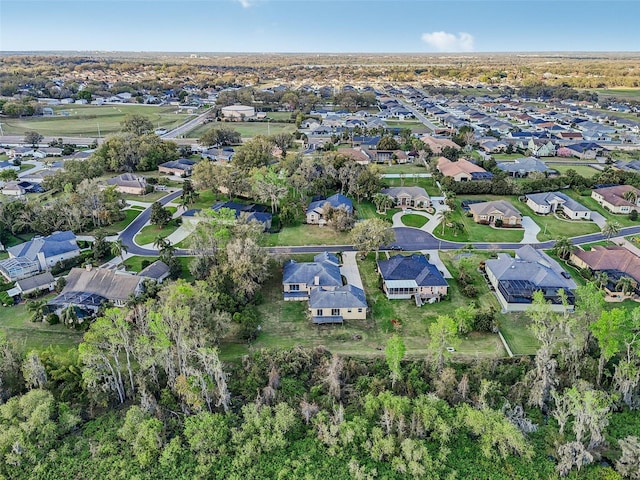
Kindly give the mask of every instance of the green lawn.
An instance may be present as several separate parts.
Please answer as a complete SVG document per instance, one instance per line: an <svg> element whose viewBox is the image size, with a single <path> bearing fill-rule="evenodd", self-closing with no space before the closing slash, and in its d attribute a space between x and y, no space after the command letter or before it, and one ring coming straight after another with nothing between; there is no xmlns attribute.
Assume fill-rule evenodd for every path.
<svg viewBox="0 0 640 480"><path fill-rule="evenodd" d="M158 236L165 238L177 230L179 226L173 219L168 225L161 229L154 225L149 225L145 227L134 237L134 241L139 245L144 245L149 244L154 242Z"/></svg>
<svg viewBox="0 0 640 480"><path fill-rule="evenodd" d="M600 213L609 221L614 221L619 223L622 227L635 226L640 225L640 220L632 221L634 220L629 219L628 215L622 214L614 214L604 209L589 195L583 195L571 189L569 189L564 191L564 192L589 209Z"/></svg>
<svg viewBox="0 0 640 480"><path fill-rule="evenodd" d="M125 200L128 200L142 202L146 202L150 204L156 201L169 194L171 192L165 191L154 191L144 195L124 194L122 195Z"/></svg>
<svg viewBox="0 0 640 480"><path fill-rule="evenodd" d="M427 218L421 215L413 214L404 214L401 218L403 224L409 227L420 228L428 222Z"/></svg>
<svg viewBox="0 0 640 480"><path fill-rule="evenodd" d="M188 132L186 136L189 138L198 138L206 131L213 128L228 128L238 131L243 138L252 137L258 135L271 135L284 132L293 133L296 129L295 124L289 123L280 123L273 121L258 121L254 122L217 122L201 125Z"/></svg>
<svg viewBox="0 0 640 480"><path fill-rule="evenodd" d="M589 178L595 175L599 171L594 168L590 166L586 165L561 165L553 164L548 166L558 171L562 174L566 173L569 170L574 170L580 175L586 178Z"/></svg>
<svg viewBox="0 0 640 480"><path fill-rule="evenodd" d="M27 131L34 130L45 136L63 136L98 137L98 128L102 137L119 132L121 128L121 123L127 114L137 114L146 116L157 127L170 129L183 123L194 116L176 112L178 108L171 106L111 105L98 106L92 105L65 105L52 107L54 111L55 117L25 117L17 119L7 118L3 120L3 130L6 135L22 135Z"/></svg>
<svg viewBox="0 0 640 480"><path fill-rule="evenodd" d="M424 124L418 121L410 120L404 120L406 121L398 120L385 120L385 124L386 124L388 128L393 129L391 128L409 129L413 131L423 131L427 128Z"/></svg>
<svg viewBox="0 0 640 480"><path fill-rule="evenodd" d="M384 184L390 187L407 186L418 186L424 188L430 196L441 196L442 194L440 190L437 186L436 182L434 178L430 177L431 178L386 178L382 179Z"/></svg>
<svg viewBox="0 0 640 480"><path fill-rule="evenodd" d="M190 208L196 209L200 209L209 208L222 198L222 195L216 195L210 190L202 190L198 192L198 197L196 201Z"/></svg>
<svg viewBox="0 0 640 480"><path fill-rule="evenodd" d="M423 357L427 354L428 326L438 315L449 313L457 307L469 303L453 288L451 297L439 303L418 308L412 300L388 300L379 287L379 281L375 270L375 257L372 253L365 261L358 262L371 312L366 320L348 320L342 325L313 325L307 315L307 302L286 302L282 299L281 268L274 268L272 277L263 289L264 303L258 307L262 318L261 333L251 348L289 348L299 345L310 347L321 345L336 353L365 356L382 356L386 340L395 330L391 325L391 319L399 320L402 326L397 332L403 337L410 357ZM504 356L505 352L496 335L474 333L463 339L456 355L463 357L489 357ZM222 344L221 350L224 357L230 358L246 353L246 347L236 342ZM309 258L297 259L305 262Z"/></svg>
<svg viewBox="0 0 640 480"><path fill-rule="evenodd" d="M300 224L300 225L284 227L279 233L267 234L265 238L264 246L287 246L310 245L339 245L350 244L349 234L346 232L335 232L332 228L327 226L321 227L316 225Z"/></svg>
<svg viewBox="0 0 640 480"><path fill-rule="evenodd" d="M31 240L35 234L31 233L26 234L22 233L16 236L9 234L8 236L8 240L4 242L5 248L11 247L25 242Z"/></svg>
<svg viewBox="0 0 640 480"><path fill-rule="evenodd" d="M640 88L616 88L612 89L594 89L598 96L607 97L616 97L622 99L636 100L637 101L640 97Z"/></svg>
<svg viewBox="0 0 640 480"><path fill-rule="evenodd" d="M158 258L157 256L133 256L128 258L124 262L125 267L126 265L127 270L137 273L143 270L142 262L146 260L151 263L155 262Z"/></svg>
<svg viewBox="0 0 640 480"><path fill-rule="evenodd" d="M125 229L141 212L141 210L133 209L127 209L122 211L125 213L125 218L108 226L99 229L95 229L90 232L85 232L88 233L94 232L98 230L104 231L106 235L112 235L117 233Z"/></svg>
<svg viewBox="0 0 640 480"><path fill-rule="evenodd" d="M540 344L528 328L530 321L526 314L522 313L510 313L512 314L502 316L500 323L500 330L514 355L534 355Z"/></svg>
<svg viewBox="0 0 640 480"><path fill-rule="evenodd" d="M24 303L10 307L0 307L0 330L4 332L10 340L14 341L22 351L28 351L32 349L42 350L50 346L58 346L64 349L74 348L82 339L82 333L68 328L62 325L49 325L48 323L36 322L31 322L29 313ZM51 299L55 295L50 295L42 298L47 300Z"/></svg>
<svg viewBox="0 0 640 480"><path fill-rule="evenodd" d="M401 164L393 165L381 165L381 173L384 174L415 174L413 173L422 174L429 173L424 164L420 161L416 161L416 163Z"/></svg>

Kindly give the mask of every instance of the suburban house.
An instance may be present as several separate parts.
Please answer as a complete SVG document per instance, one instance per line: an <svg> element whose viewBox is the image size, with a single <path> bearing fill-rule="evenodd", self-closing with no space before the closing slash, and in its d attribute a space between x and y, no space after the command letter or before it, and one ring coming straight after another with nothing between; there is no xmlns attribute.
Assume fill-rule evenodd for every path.
<svg viewBox="0 0 640 480"><path fill-rule="evenodd" d="M341 194L336 194L327 198L311 202L306 211L306 222L309 224L314 224L323 225L327 223L324 217L324 209L326 204L327 204L336 209L342 209L352 216L353 212L353 203L349 198Z"/></svg>
<svg viewBox="0 0 640 480"><path fill-rule="evenodd" d="M76 236L70 231L54 232L48 237L35 237L30 241L8 248L9 258L4 260L0 261L0 273L10 281L22 279L47 270L60 261L76 257L81 253L76 241Z"/></svg>
<svg viewBox="0 0 640 480"><path fill-rule="evenodd" d="M577 267L581 269L587 268L594 273L598 273L603 272L607 274L607 283L606 288L609 294L619 295L619 292L614 293L616 288L616 284L619 279L625 276L632 278L636 284L636 290L640 284L640 258L628 249L621 246L605 246L597 245L586 251L578 248L573 251L570 257L570 261Z"/></svg>
<svg viewBox="0 0 640 480"><path fill-rule="evenodd" d="M630 185L618 185L595 189L592 192L591 197L599 203L602 207L615 214L628 214L633 210L640 211L640 190Z"/></svg>
<svg viewBox="0 0 640 480"><path fill-rule="evenodd" d="M493 175L481 167L472 162L462 158L457 161L453 162L443 156L437 159L437 169L443 176L452 178L456 182L476 180L482 180L491 179Z"/></svg>
<svg viewBox="0 0 640 480"><path fill-rule="evenodd" d="M496 221L500 221L503 226L520 227L522 222L522 217L520 213L510 202L503 200L474 203L469 205L469 210L473 217L474 222L482 224L486 224L495 225Z"/></svg>
<svg viewBox="0 0 640 480"><path fill-rule="evenodd" d="M176 160L166 162L159 165L158 168L159 172L182 177L186 177L191 176L194 166L196 162L185 158L181 158Z"/></svg>
<svg viewBox="0 0 640 480"><path fill-rule="evenodd" d="M145 177L135 175L131 173L124 173L120 175L107 180L106 184L110 186L115 186L116 191L125 194L141 195L145 194L147 185Z"/></svg>
<svg viewBox="0 0 640 480"><path fill-rule="evenodd" d="M16 281L14 288L9 290L8 293L11 296L28 294L34 292L45 290L51 292L54 288L56 280L50 272L45 272L43 273Z"/></svg>
<svg viewBox="0 0 640 480"><path fill-rule="evenodd" d="M117 306L124 306L131 296L139 294L142 290L142 283L145 277L124 273L120 273L109 269L93 268L89 265L85 268L72 268L66 279L66 284L61 293L46 304L51 312L58 313L71 306L76 308L76 312L81 313L85 316L89 316L95 313L103 303L110 302Z"/></svg>
<svg viewBox="0 0 640 480"><path fill-rule="evenodd" d="M138 273L138 276L146 278L154 281L158 283L162 283L165 279L169 277L170 269L168 265L161 260L157 260L146 267Z"/></svg>
<svg viewBox="0 0 640 480"><path fill-rule="evenodd" d="M572 154L570 155L582 159L595 159L597 156L602 154L605 150L603 147L596 143L592 142L582 142L577 144L567 145L564 147Z"/></svg>
<svg viewBox="0 0 640 480"><path fill-rule="evenodd" d="M545 163L533 157L527 157L523 158L517 159L511 162L498 162L497 167L501 170L506 172L513 177L525 177L534 172L546 173L550 170Z"/></svg>
<svg viewBox="0 0 640 480"><path fill-rule="evenodd" d="M0 171L9 170L13 170L17 172L21 170L19 165L13 165L15 164L11 161L0 161Z"/></svg>
<svg viewBox="0 0 640 480"><path fill-rule="evenodd" d="M309 296L309 311L311 316L312 322L316 324L337 323L343 323L343 320L360 319L365 319L367 314L368 307L364 291L358 287L348 284L333 289L317 288L312 290Z"/></svg>
<svg viewBox="0 0 640 480"><path fill-rule="evenodd" d="M227 162L231 161L235 152L233 148L231 147L217 148L213 147L205 150L200 153L201 158L213 161Z"/></svg>
<svg viewBox="0 0 640 480"><path fill-rule="evenodd" d="M360 164L365 165L369 164L373 160L373 155L367 150L360 147L354 148L346 148L342 147L338 149L338 153L347 157Z"/></svg>
<svg viewBox="0 0 640 480"><path fill-rule="evenodd" d="M283 281L284 300L297 300L301 301L308 300L311 290L315 288L322 288L329 290L341 287L343 284L340 268L340 263L337 256L325 252L315 256L313 262L305 262L299 263L293 260L288 261L284 266L283 273Z"/></svg>
<svg viewBox="0 0 640 480"><path fill-rule="evenodd" d="M527 245L515 251L515 258L505 253L499 253L497 259L490 259L485 262L485 273L490 283L493 287L504 312L525 311L532 302L534 292L541 291L553 311L564 311L561 298L558 293L561 288L566 292L569 307L572 311L575 300L574 291L577 286L568 273L554 260L542 251Z"/></svg>
<svg viewBox="0 0 640 480"><path fill-rule="evenodd" d="M570 219L580 219L591 220L591 211L567 195L561 192L543 192L545 193L526 194L526 203L535 213L542 214L561 212Z"/></svg>
<svg viewBox="0 0 640 480"><path fill-rule="evenodd" d="M271 228L272 218L272 214L266 211L268 209L264 205L254 204L244 204L229 201L225 202L218 202L211 207L212 210L217 212L223 208L226 208L235 211L235 219L242 217L249 221L256 221L263 224L265 231ZM187 222L194 225L205 217L197 215L201 210L199 209L190 209L182 214L183 222Z"/></svg>
<svg viewBox="0 0 640 480"><path fill-rule="evenodd" d="M448 285L441 272L422 255L414 254L410 256L396 255L386 260L380 260L376 263L383 282L383 289L388 299L404 299L415 298L417 304L421 305L423 300L434 299L438 300L447 295Z"/></svg>
<svg viewBox="0 0 640 480"><path fill-rule="evenodd" d="M424 142L431 150L435 155L440 155L445 147L449 147L456 150L460 150L460 146L451 140L447 138L441 138L435 137L428 135L423 136L419 139Z"/></svg>
<svg viewBox="0 0 640 480"><path fill-rule="evenodd" d="M392 187L383 189L380 193L387 195L393 199L396 206L401 208L405 207L422 208L426 209L431 206L430 197L423 187L412 186L410 187Z"/></svg>
<svg viewBox="0 0 640 480"><path fill-rule="evenodd" d="M551 157L555 155L556 151L556 147L554 143L549 140L531 138L527 144L527 148L531 153L533 155L537 157Z"/></svg>

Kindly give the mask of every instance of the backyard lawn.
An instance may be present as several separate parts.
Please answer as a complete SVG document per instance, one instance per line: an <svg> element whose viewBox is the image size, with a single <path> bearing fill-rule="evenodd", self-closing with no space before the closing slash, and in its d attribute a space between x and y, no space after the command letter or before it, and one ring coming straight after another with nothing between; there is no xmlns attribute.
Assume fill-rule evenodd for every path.
<svg viewBox="0 0 640 480"><path fill-rule="evenodd" d="M133 256L128 258L124 262L125 267L126 265L127 270L137 273L143 270L142 262L146 260L150 263L155 262L159 258L156 256Z"/></svg>
<svg viewBox="0 0 640 480"><path fill-rule="evenodd" d="M300 225L284 227L279 233L267 234L263 246L288 246L311 245L345 245L350 244L350 241L348 232L335 232L332 228L327 226L321 227L317 225L300 224Z"/></svg>
<svg viewBox="0 0 640 480"><path fill-rule="evenodd" d="M15 119L8 118L3 120L3 130L5 135L22 135L27 131L34 130L45 136L66 136L93 137L104 136L120 132L122 122L127 114L137 114L145 116L152 122L154 126L169 129L181 124L194 116L177 112L177 107L167 106L114 105L74 105L53 106L54 117L26 117Z"/></svg>
<svg viewBox="0 0 640 480"><path fill-rule="evenodd" d="M418 186L424 188L430 196L441 196L442 194L436 183L435 179L431 177L425 178L410 178L383 178L383 183L391 187L408 186Z"/></svg>
<svg viewBox="0 0 640 480"><path fill-rule="evenodd" d="M27 351L33 349L42 350L50 346L58 346L64 349L69 349L74 347L82 341L82 333L66 327L62 325L51 325L41 322L31 322L30 318L31 314L27 311L25 302L18 305L10 307L0 307L0 330L22 350ZM48 300L54 297L54 295L50 295L42 298Z"/></svg>
<svg viewBox="0 0 640 480"><path fill-rule="evenodd" d="M177 230L179 226L174 219L168 223L168 225L161 229L156 225L149 225L143 228L134 238L134 242L140 245L144 245L152 243L159 237L165 238L170 235Z"/></svg>
<svg viewBox="0 0 640 480"><path fill-rule="evenodd" d="M426 130L426 126L422 123L418 121L408 120L384 120L387 127L391 129L396 128L405 129L409 129L413 131L422 131Z"/></svg>
<svg viewBox="0 0 640 480"><path fill-rule="evenodd" d="M429 172L421 161L416 161L416 163L399 164L390 166L386 164L380 165L382 174L425 174L429 173Z"/></svg>
<svg viewBox="0 0 640 480"><path fill-rule="evenodd" d="M600 171L588 165L563 165L553 164L548 166L558 171L562 174L566 173L569 170L574 170L580 175L586 178L590 178Z"/></svg>

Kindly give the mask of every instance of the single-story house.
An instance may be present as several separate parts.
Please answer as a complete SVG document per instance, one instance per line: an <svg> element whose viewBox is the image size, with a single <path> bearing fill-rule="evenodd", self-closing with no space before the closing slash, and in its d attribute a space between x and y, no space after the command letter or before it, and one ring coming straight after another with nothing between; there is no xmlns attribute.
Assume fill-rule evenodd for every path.
<svg viewBox="0 0 640 480"><path fill-rule="evenodd" d="M415 186L411 186L409 187L392 187L383 189L380 193L387 195L393 199L396 206L401 207L428 208L431 204L430 197L424 188Z"/></svg>
<svg viewBox="0 0 640 480"><path fill-rule="evenodd" d="M628 214L633 210L640 211L640 190L630 185L616 185L592 190L591 197L599 203L602 207L615 214Z"/></svg>
<svg viewBox="0 0 640 480"><path fill-rule="evenodd" d="M595 273L605 272L608 276L607 289L611 295L615 292L616 284L617 280L624 276L628 276L636 282L636 289L640 282L640 258L628 249L622 246L613 245L609 246L599 246L593 246L588 252L579 248L571 252L570 260L575 266L581 269L587 268Z"/></svg>
<svg viewBox="0 0 640 480"><path fill-rule="evenodd" d="M125 173L107 180L106 185L115 185L117 191L124 194L143 195L146 191L147 182L144 177L135 175L131 173Z"/></svg>
<svg viewBox="0 0 640 480"><path fill-rule="evenodd" d="M110 302L117 306L124 306L131 296L139 294L142 290L142 283L146 277L124 273L120 273L109 269L95 268L88 266L84 268L72 268L66 279L66 285L60 294L47 303L50 311L58 313L68 307L72 306L88 315L94 314L104 302Z"/></svg>
<svg viewBox="0 0 640 480"><path fill-rule="evenodd" d="M344 209L349 215L353 215L353 202L347 197L338 193L327 198L311 202L306 211L306 222L309 224L314 224L323 225L327 223L324 217L324 206L327 204L336 209Z"/></svg>
<svg viewBox="0 0 640 480"><path fill-rule="evenodd" d="M492 201L469 204L469 210L473 217L474 222L482 224L487 224L494 225L498 220L501 221L503 226L507 226L520 227L522 222L522 217L520 213L510 202L503 200Z"/></svg>
<svg viewBox="0 0 640 480"><path fill-rule="evenodd" d="M554 213L559 210L566 216L571 219L580 219L591 220L591 211L576 201L572 198L561 192L546 192L526 195L526 203L535 213L542 214Z"/></svg>
<svg viewBox="0 0 640 480"><path fill-rule="evenodd" d="M13 170L17 172L20 171L20 166L16 166L12 161L0 161L0 171L9 170Z"/></svg>
<svg viewBox="0 0 640 480"><path fill-rule="evenodd" d="M456 182L476 180L482 180L491 179L493 175L483 168L468 160L462 158L457 161L453 162L443 156L437 159L437 168L443 176L452 178Z"/></svg>
<svg viewBox="0 0 640 480"><path fill-rule="evenodd" d="M358 319L365 319L367 314L368 307L364 291L358 287L348 284L334 289L316 288L312 290L309 296L309 309L312 320L314 324L337 323L343 323L343 320Z"/></svg>
<svg viewBox="0 0 640 480"><path fill-rule="evenodd" d="M576 144L567 145L564 147L571 152L571 155L581 159L594 159L605 151L604 147L596 143L592 142L581 142Z"/></svg>
<svg viewBox="0 0 640 480"><path fill-rule="evenodd" d="M434 298L438 300L447 295L448 289L448 283L436 266L430 263L424 255L414 254L410 256L396 255L386 260L378 260L378 271L382 278L384 291L388 299L408 299L414 297L417 303L425 299Z"/></svg>
<svg viewBox="0 0 640 480"><path fill-rule="evenodd" d="M80 250L77 244L75 235L70 231L63 231L54 233L46 237L35 237L30 241L8 248L9 258L4 260L0 261L0 274L4 275L9 281L13 281L28 277L40 272L47 270L60 261L66 260L80 255Z"/></svg>
<svg viewBox="0 0 640 480"><path fill-rule="evenodd" d="M435 137L429 135L425 135L419 138L429 147L434 154L439 155L445 147L449 147L456 150L460 150L460 146L451 140L447 138L443 138Z"/></svg>
<svg viewBox="0 0 640 480"><path fill-rule="evenodd" d="M341 287L343 284L340 268L340 263L338 259L335 255L325 252L315 256L313 262L303 262L299 263L293 260L288 261L284 266L283 271L283 291L285 300L297 300L301 301L308 300L310 292L315 288L322 288L329 290Z"/></svg>
<svg viewBox="0 0 640 480"><path fill-rule="evenodd" d="M518 158L511 162L498 162L497 167L514 177L525 177L531 173L536 172L546 173L550 170L545 163L533 157Z"/></svg>
<svg viewBox="0 0 640 480"><path fill-rule="evenodd" d="M504 312L526 311L533 301L533 294L537 291L542 291L546 301L550 303L550 308L554 311L564 311L564 307L558 292L562 288L566 293L570 310L573 310L575 299L574 291L577 286L570 276L559 264L543 251L534 249L529 244L515 251L515 258L505 253L499 253L497 259L490 259L485 262L485 272L489 281L493 287Z"/></svg>
<svg viewBox="0 0 640 480"><path fill-rule="evenodd" d="M20 294L27 294L42 290L53 291L56 280L50 272L45 272L43 273L16 281L15 286L16 290L18 290Z"/></svg>
<svg viewBox="0 0 640 480"><path fill-rule="evenodd" d="M175 160L166 162L159 165L158 168L159 172L182 177L186 177L191 176L194 166L196 162L192 160L184 158L182 158Z"/></svg>
<svg viewBox="0 0 640 480"><path fill-rule="evenodd" d="M205 150L200 153L201 158L214 161L229 162L231 161L235 152L233 148L229 147L225 147L223 148L209 148Z"/></svg>
<svg viewBox="0 0 640 480"><path fill-rule="evenodd" d="M161 260L157 260L146 267L138 273L138 276L153 280L158 283L162 283L165 279L169 277L170 269L168 265Z"/></svg>
<svg viewBox="0 0 640 480"><path fill-rule="evenodd" d="M348 148L342 147L337 149L339 154L349 158L360 164L365 165L369 164L372 160L373 157L369 151L360 147L354 148Z"/></svg>

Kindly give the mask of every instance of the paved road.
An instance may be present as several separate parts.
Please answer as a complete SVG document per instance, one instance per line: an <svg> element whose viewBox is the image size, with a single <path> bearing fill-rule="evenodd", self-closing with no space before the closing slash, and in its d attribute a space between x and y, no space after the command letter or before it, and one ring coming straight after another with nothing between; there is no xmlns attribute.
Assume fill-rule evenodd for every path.
<svg viewBox="0 0 640 480"><path fill-rule="evenodd" d="M187 133L202 124L208 118L209 114L213 109L209 108L203 113L168 132L160 136L163 139L171 139L179 137Z"/></svg>
<svg viewBox="0 0 640 480"><path fill-rule="evenodd" d="M438 127L434 124L418 109L413 105L408 102L402 98L393 96L392 98L396 99L415 115L415 117L427 127L433 134Z"/></svg>
<svg viewBox="0 0 640 480"><path fill-rule="evenodd" d="M43 162L35 160L29 160L27 161L23 161L22 164L25 165L33 165L33 167L29 169L25 170L22 171L18 173L18 177L21 178L41 170L45 168L45 164Z"/></svg>
<svg viewBox="0 0 640 480"><path fill-rule="evenodd" d="M135 244L133 240L134 236L138 233L149 220L151 212L151 207L149 207L140 213L132 223L128 225L126 229L122 231L119 237L127 248L128 253L134 255L153 256L158 254L157 250L153 249L142 248ZM160 204L164 205L170 202L182 194L182 190L180 189L159 199Z"/></svg>

